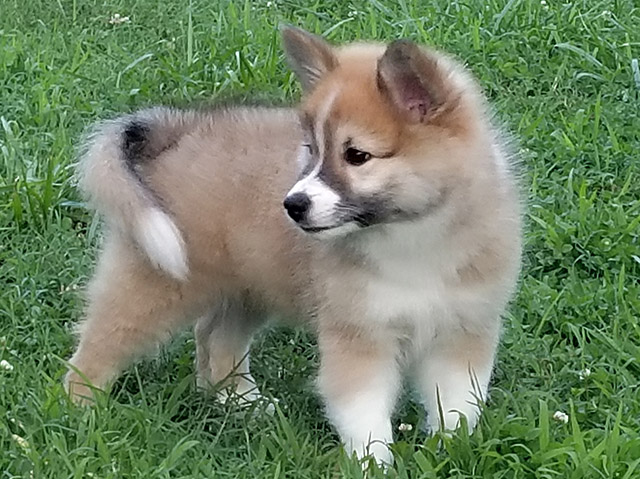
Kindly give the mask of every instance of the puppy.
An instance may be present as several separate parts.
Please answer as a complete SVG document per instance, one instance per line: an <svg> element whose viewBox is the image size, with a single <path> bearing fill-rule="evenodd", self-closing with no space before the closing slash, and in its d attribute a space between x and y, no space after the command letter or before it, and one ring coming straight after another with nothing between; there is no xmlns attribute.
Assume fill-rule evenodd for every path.
<svg viewBox="0 0 640 479"><path fill-rule="evenodd" d="M166 340L176 329L195 323L199 383L222 385L250 400L259 394L249 371L248 352L252 337L270 314L306 320L317 330L321 359L318 383L329 416L348 450L361 457L370 454L381 464L393 461L388 445L393 439L390 419L404 372L411 374L425 406L430 428L456 429L463 414L471 430L478 420L480 402L486 398L500 332L500 318L516 284L521 254L521 225L518 195L506 152L479 87L461 66L443 54L407 41L334 47L321 38L298 29L286 28L282 33L287 56L302 85L304 97L299 110L243 107L203 111L151 108L99 125L90 137L79 165L80 186L107 222L104 244L88 294L88 308L66 383L74 399L91 398L92 387L103 388L145 350Z"/></svg>

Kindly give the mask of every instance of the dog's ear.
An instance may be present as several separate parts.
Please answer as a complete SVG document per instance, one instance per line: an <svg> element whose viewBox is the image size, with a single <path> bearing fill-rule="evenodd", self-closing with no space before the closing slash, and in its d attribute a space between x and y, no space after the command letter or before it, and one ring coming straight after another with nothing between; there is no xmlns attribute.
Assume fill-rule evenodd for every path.
<svg viewBox="0 0 640 479"><path fill-rule="evenodd" d="M285 50L290 66L296 74L305 92L312 90L317 82L321 78L327 73L335 68L337 64L337 60L331 45L322 38L298 28L287 26L282 29L282 36Z"/></svg>
<svg viewBox="0 0 640 479"><path fill-rule="evenodd" d="M447 100L448 90L444 75L437 59L422 50L415 44L406 40L399 40L390 44L378 62L377 71L377 78L378 88L403 117L412 123L424 123L434 116L443 106Z"/></svg>

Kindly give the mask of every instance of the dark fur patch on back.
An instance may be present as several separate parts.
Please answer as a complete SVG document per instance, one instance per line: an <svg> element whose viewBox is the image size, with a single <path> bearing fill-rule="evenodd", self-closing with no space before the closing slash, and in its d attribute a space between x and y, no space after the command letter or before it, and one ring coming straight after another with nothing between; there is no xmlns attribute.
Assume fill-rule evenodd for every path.
<svg viewBox="0 0 640 479"><path fill-rule="evenodd" d="M136 119L137 120L131 120L125 127L122 134L122 148L125 155L125 159L130 167L132 168L145 157L145 150L149 140L150 129L148 125L141 121Z"/></svg>
<svg viewBox="0 0 640 479"><path fill-rule="evenodd" d="M131 174L143 187L150 196L154 198L155 203L161 208L163 208L163 202L161 198L157 197L151 186L146 182L143 170L144 163L155 156L154 150L153 123L135 117L127 120L123 127L121 135L121 149L123 154L122 159L125 166Z"/></svg>

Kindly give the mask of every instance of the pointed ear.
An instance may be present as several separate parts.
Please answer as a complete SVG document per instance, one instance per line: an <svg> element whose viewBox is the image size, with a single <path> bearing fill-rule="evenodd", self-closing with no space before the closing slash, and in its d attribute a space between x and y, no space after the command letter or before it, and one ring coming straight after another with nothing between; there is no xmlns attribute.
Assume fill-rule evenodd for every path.
<svg viewBox="0 0 640 479"><path fill-rule="evenodd" d="M302 85L304 91L309 92L322 76L335 68L337 64L337 60L330 44L320 37L294 27L287 26L282 29L282 36L285 50L290 66L296 74Z"/></svg>
<svg viewBox="0 0 640 479"><path fill-rule="evenodd" d="M441 70L436 59L423 51L414 43L404 40L399 40L390 44L378 62L377 78L378 86L381 92L408 121L414 123L424 123L434 116L444 104L447 99L448 90Z"/></svg>

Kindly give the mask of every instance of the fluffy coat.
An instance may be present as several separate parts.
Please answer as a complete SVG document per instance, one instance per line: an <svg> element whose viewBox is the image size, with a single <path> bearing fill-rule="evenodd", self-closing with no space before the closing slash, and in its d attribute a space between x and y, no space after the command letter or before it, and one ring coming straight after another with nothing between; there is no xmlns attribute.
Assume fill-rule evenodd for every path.
<svg viewBox="0 0 640 479"><path fill-rule="evenodd" d="M500 331L500 318L517 282L521 245L519 198L506 153L478 85L460 65L441 53L402 41L387 45L361 44L333 47L319 37L291 28L283 30L285 49L306 93L298 111L287 109L239 108L198 111L159 108L141 111L98 126L90 138L79 168L81 187L107 222L105 242L89 291L86 317L80 328L80 339L66 382L75 399L91 397L91 387L105 388L140 353L168 338L175 329L195 323L199 383L226 385L249 400L259 394L249 371L248 352L252 336L271 314L308 320L318 333L321 362L318 383L328 414L348 449L361 456L371 454L381 464L393 461L387 445L393 440L390 419L404 370L411 374L424 403L431 428L456 429L461 413L473 429L487 393Z"/></svg>

